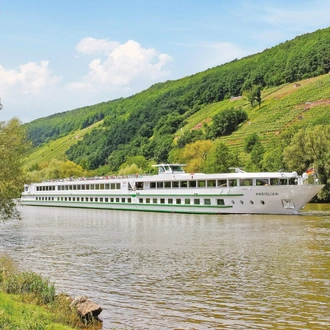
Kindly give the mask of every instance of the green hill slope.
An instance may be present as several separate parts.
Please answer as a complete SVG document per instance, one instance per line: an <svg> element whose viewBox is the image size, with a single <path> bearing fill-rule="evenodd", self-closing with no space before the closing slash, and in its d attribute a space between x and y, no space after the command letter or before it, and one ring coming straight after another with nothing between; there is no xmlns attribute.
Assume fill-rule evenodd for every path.
<svg viewBox="0 0 330 330"><path fill-rule="evenodd" d="M253 133L260 135L262 144L266 147L273 138L290 129L298 129L304 125L328 124L327 112L329 106L326 100L329 94L330 49L330 27L310 34L303 35L257 54L216 67L179 80L156 84L144 91L128 98L119 99L38 119L26 125L29 137L37 149L29 156L28 164L44 162L53 158L61 158L66 157L78 164L84 164L85 168L94 170L108 164L108 170L117 171L120 165L130 156L143 155L147 160L159 162L167 161L178 139L187 132L198 129L204 134L207 126L211 126L214 116L229 108L243 108L250 118L231 135L218 138L242 155L243 160L246 156L243 151L244 138ZM263 89L261 106L252 107L242 95L254 86L259 86ZM300 86L294 88L293 83L298 81ZM78 139L71 138L75 136L83 137Z"/></svg>

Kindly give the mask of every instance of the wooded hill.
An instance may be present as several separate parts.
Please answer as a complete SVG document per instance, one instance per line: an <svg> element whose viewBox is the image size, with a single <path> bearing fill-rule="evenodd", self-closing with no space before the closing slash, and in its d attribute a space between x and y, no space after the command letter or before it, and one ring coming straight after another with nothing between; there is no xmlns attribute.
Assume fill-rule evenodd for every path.
<svg viewBox="0 0 330 330"><path fill-rule="evenodd" d="M135 95L53 115L35 120L25 125L34 149L27 162L27 167L35 169L53 158L68 159L88 170L96 170L100 175L118 171L121 165L134 157L143 156L148 162L185 161L192 162L191 168L205 171L220 170L215 164L217 159L227 157L230 153L231 163L235 162L237 166L247 166L252 161L260 169L270 170L264 158L268 151L274 150L274 146L284 148L289 145L294 134L301 128L330 124L329 108L330 88L330 27L313 33L303 35L257 54L246 57L178 80L155 84L148 89ZM197 163L189 154L193 153L193 144L198 142L196 151L206 150ZM251 152L255 144L259 149L254 152L260 158L258 162L252 157ZM291 167L281 159L281 167Z"/></svg>

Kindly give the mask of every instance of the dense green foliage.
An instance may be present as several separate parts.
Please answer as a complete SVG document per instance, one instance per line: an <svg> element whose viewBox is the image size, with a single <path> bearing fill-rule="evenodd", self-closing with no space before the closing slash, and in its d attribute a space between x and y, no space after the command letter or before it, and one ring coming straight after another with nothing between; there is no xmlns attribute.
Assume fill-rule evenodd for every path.
<svg viewBox="0 0 330 330"><path fill-rule="evenodd" d="M248 114L243 110L239 109L235 110L234 108L225 110L218 114L213 117L213 123L207 131L207 136L212 139L223 136L229 135L235 131L236 131L239 125L248 119Z"/></svg>
<svg viewBox="0 0 330 330"><path fill-rule="evenodd" d="M51 116L46 118L42 118L27 124L28 133L35 146L89 125L104 118L103 128L95 129L68 150L67 155L69 159L81 165L86 169L96 169L107 164L116 172L127 156L142 155L148 159L153 159L157 161L166 161L172 147L173 135L176 131L185 125L188 119L206 105L225 100L233 96L239 96L245 91L254 90L254 99L261 103L260 92L262 88L276 86L325 73L330 70L330 28L303 35L257 54L243 58L176 81L169 81L157 84L145 91L128 98L120 99ZM185 141L180 140L181 146L194 141L195 137L191 136Z"/></svg>
<svg viewBox="0 0 330 330"><path fill-rule="evenodd" d="M19 216L14 199L18 198L22 192L25 179L23 175L23 163L24 157L28 149L29 145L25 137L25 132L21 124L18 119L13 119L8 122L0 122L0 162L1 166L0 177L0 220L6 220L12 218L18 218Z"/></svg>

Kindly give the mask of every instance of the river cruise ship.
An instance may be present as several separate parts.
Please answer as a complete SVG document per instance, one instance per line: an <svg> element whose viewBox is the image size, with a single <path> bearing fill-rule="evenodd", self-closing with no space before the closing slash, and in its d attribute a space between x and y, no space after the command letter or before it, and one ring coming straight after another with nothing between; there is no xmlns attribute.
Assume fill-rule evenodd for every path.
<svg viewBox="0 0 330 330"><path fill-rule="evenodd" d="M298 176L296 172L276 172L250 173L237 169L232 173L213 174L193 173L185 173L182 164L157 164L158 175L111 176L101 177L57 180L25 185L21 198L22 205L107 209L138 211L171 212L186 213L221 214L229 213L234 214L296 214L322 189L323 185L306 183L308 175Z"/></svg>

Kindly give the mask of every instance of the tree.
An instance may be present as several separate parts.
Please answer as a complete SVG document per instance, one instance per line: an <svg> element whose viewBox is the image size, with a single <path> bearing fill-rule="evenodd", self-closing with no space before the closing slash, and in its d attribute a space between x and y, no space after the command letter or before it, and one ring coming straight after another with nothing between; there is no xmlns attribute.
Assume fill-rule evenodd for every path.
<svg viewBox="0 0 330 330"><path fill-rule="evenodd" d="M260 140L260 139L257 133L253 133L249 135L244 139L244 147L243 145L244 152L249 153L251 152L253 148Z"/></svg>
<svg viewBox="0 0 330 330"><path fill-rule="evenodd" d="M206 160L203 164L202 170L207 173L224 173L229 172L230 167L238 167L239 163L239 159L237 154L229 149L227 145L221 142L214 145L212 149L207 156Z"/></svg>
<svg viewBox="0 0 330 330"><path fill-rule="evenodd" d="M25 131L17 117L7 122L0 122L0 162L1 166L0 177L0 220L7 220L13 218L19 218L19 213L16 207L15 199L20 197L24 184L23 162L23 158L26 154L30 146L26 139Z"/></svg>
<svg viewBox="0 0 330 330"><path fill-rule="evenodd" d="M227 109L214 116L212 125L209 129L209 131L207 134L209 138L216 138L220 136L224 136L229 135L236 130L241 123L248 119L248 115L244 110L240 109L236 109L230 108L232 109Z"/></svg>
<svg viewBox="0 0 330 330"><path fill-rule="evenodd" d="M313 127L302 129L296 133L293 137L290 145L284 149L284 161L290 170L294 170L301 174L303 172L312 167L320 183L326 184L326 187L322 189L318 196L320 199L329 200L330 196L330 125L319 125Z"/></svg>
<svg viewBox="0 0 330 330"><path fill-rule="evenodd" d="M260 85L254 85L249 89L244 91L243 94L248 101L250 102L252 108L254 105L256 101L260 107L262 99L261 98L261 94L262 86Z"/></svg>
<svg viewBox="0 0 330 330"><path fill-rule="evenodd" d="M204 140L202 141L197 141L189 144L184 147L183 151L183 155L184 163L185 161L188 165L186 169L189 172L199 172L201 168L203 163L206 159L209 152L212 146L212 141L208 140Z"/></svg>

